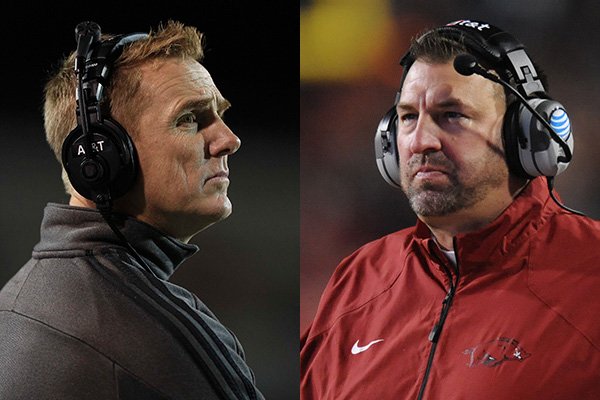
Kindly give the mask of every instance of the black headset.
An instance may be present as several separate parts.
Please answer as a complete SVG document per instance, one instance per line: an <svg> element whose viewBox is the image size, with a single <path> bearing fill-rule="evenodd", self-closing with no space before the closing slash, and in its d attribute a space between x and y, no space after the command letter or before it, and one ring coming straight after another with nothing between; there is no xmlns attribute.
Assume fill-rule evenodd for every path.
<svg viewBox="0 0 600 400"><path fill-rule="evenodd" d="M98 208L110 208L113 200L123 195L133 186L139 169L137 155L134 145L129 135L121 125L104 112L102 103L105 89L109 84L114 63L120 55L127 44L148 37L145 33L134 33L115 36L107 40L100 40L100 27L95 22L81 22L76 29L77 51L75 63L75 70L78 81L76 96L77 104L77 127L70 132L62 145L62 163L75 190L86 198L95 202Z"/></svg>
<svg viewBox="0 0 600 400"><path fill-rule="evenodd" d="M470 20L458 20L427 32L416 40L421 41L427 35L433 32L438 32L449 39L464 44L468 53L475 57L471 72L459 72L465 75L476 73L509 87L515 95L507 106L502 133L504 144L507 164L512 174L525 178L531 179L537 176L554 177L565 170L572 158L573 140L570 121L564 107L558 102L549 97L535 68L533 63L525 51L525 46L507 32L485 22ZM395 187L401 187L400 181L399 158L396 139L397 117L396 106L400 98L400 92L407 74L415 59L409 50L400 60L403 70L400 86L393 106L382 118L377 129L374 142L377 166L385 181ZM500 79L488 73L476 63L478 63L494 70L500 75Z"/></svg>

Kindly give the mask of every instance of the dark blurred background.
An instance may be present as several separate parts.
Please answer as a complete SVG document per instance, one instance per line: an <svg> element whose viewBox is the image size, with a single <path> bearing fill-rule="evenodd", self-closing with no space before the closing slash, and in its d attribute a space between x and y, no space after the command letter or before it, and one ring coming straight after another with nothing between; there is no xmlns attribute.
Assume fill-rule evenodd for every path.
<svg viewBox="0 0 600 400"><path fill-rule="evenodd" d="M575 137L574 158L568 169L556 178L556 186L565 204L586 213L597 220L600 216L600 146L598 103L600 99L600 36L600 8L596 1L586 0L348 0L305 0L300 3L300 56L301 250L301 333L305 330L313 317L323 288L340 260L368 241L414 224L416 219L401 191L391 187L381 177L376 166L373 141L379 120L392 105L400 79L401 69L398 62L406 50L410 39L422 30L460 19L479 19L497 26L510 33L525 44L529 55L540 64L549 76L549 94L565 106L570 115Z"/></svg>
<svg viewBox="0 0 600 400"><path fill-rule="evenodd" d="M242 140L242 147L230 160L231 177L230 196L234 209L232 216L192 239L201 251L181 266L172 280L195 292L238 337L244 346L249 364L255 372L258 385L268 399L298 399L299 199L298 73L299 49L298 5L280 2L192 1L40 2L36 5L17 3L4 12L1 26L2 48L0 60L0 160L1 172L0 287L30 258L32 248L38 241L43 209L47 202L68 202L60 177L60 168L44 138L42 113L43 87L47 75L62 57L75 48L74 27L81 21L94 20L108 33L126 33L154 29L159 22L173 19L198 27L205 35L205 65L223 94L234 106L225 114L226 122Z"/></svg>

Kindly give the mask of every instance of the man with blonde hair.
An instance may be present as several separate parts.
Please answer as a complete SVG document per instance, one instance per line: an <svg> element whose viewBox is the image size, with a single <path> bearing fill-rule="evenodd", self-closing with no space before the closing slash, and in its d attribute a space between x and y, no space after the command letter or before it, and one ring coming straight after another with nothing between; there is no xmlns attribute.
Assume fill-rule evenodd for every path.
<svg viewBox="0 0 600 400"><path fill-rule="evenodd" d="M34 247L32 258L0 291L0 398L121 399L263 399L239 341L193 293L167 281L177 267L199 249L188 242L197 233L230 215L232 206L227 194L229 183L227 158L240 148L240 140L221 119L229 105L202 64L202 34L192 27L170 20L147 34L105 35L93 21L77 25L77 50L69 55L46 84L44 110L46 138L63 168L63 178L70 205L49 203L44 211L40 242Z"/></svg>

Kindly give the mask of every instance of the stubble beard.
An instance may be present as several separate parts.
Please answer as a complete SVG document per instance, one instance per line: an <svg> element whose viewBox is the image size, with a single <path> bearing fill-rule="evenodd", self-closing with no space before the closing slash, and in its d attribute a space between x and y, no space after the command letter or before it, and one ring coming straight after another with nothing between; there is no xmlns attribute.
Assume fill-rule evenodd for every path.
<svg viewBox="0 0 600 400"><path fill-rule="evenodd" d="M499 187L506 179L506 165L504 159L491 150L488 157L482 157L467 167L460 174L455 164L441 152L413 156L409 161L407 171L401 171L401 178L402 188L408 199L411 207L416 214L424 217L445 216L469 208L485 198L490 189ZM414 171L423 165L428 165L432 167L438 167L444 170L448 179L446 183L420 182L415 182Z"/></svg>

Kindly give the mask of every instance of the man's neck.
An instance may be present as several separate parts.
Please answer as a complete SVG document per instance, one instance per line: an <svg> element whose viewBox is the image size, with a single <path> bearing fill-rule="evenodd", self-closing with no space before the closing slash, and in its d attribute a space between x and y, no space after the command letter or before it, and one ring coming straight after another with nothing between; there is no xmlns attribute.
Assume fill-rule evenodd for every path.
<svg viewBox="0 0 600 400"><path fill-rule="evenodd" d="M69 200L69 205L79 207L83 207L95 209L96 207L94 203L90 200L86 199L80 195L78 194L72 194Z"/></svg>
<svg viewBox="0 0 600 400"><path fill-rule="evenodd" d="M439 246L444 250L454 250L453 243L453 238L459 234L476 231L484 227L496 218L502 211L491 215L481 215L476 217L462 212L455 213L451 216L437 217L419 217L429 228L436 240Z"/></svg>
<svg viewBox="0 0 600 400"><path fill-rule="evenodd" d="M136 213L136 209L127 208L126 206L131 204L131 202L120 203L121 200L117 200L112 211L128 215L133 218L152 226L166 234L175 238L186 244L200 231L215 223L216 221L204 224L202 228L192 232L193 233L179 234L166 228L169 226L166 218L162 220L150 217L153 215L147 215L142 212ZM90 200L83 197L79 193L75 192L69 199L69 205L74 206L96 209L95 203ZM169 225L179 226L183 226L183 223L172 223Z"/></svg>

